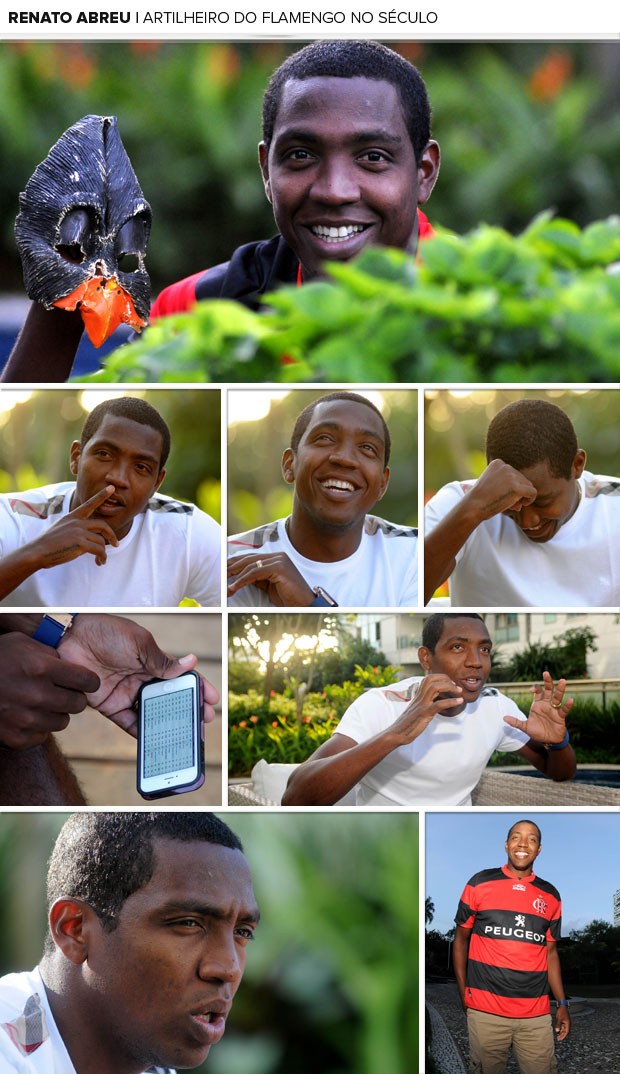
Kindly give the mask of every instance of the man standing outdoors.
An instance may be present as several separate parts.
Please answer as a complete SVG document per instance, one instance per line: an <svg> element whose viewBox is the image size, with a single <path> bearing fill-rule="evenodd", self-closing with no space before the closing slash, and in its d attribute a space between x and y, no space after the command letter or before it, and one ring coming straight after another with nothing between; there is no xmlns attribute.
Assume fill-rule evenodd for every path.
<svg viewBox="0 0 620 1074"><path fill-rule="evenodd" d="M489 423L486 439L487 467L477 481L452 482L444 486L427 504L425 514L425 601L430 600L438 586L449 578L452 605L463 607L617 606L620 602L620 479L586 472L586 452L579 447L572 422L560 408L546 400L522 399L504 406Z"/></svg>
<svg viewBox="0 0 620 1074"><path fill-rule="evenodd" d="M555 1033L558 1041L565 1040L570 1030L569 1004L564 992L557 946L561 933L561 897L553 885L535 875L533 866L542 848L540 828L531 820L521 820L511 826L505 844L507 864L499 868L483 870L471 878L462 893L456 917L456 931L453 948L453 963L460 996L467 1014L471 1074L505 1074L507 1057L511 1044L522 1074L556 1074L549 990L557 1002Z"/></svg>
<svg viewBox="0 0 620 1074"><path fill-rule="evenodd" d="M202 605L214 606L220 604L220 528L212 518L192 504L177 501L158 492L165 476L165 465L170 449L170 430L157 410L143 399L129 397L103 401L92 410L70 452L70 468L75 480L0 497L0 600L7 605L26 607L176 606L187 596Z"/></svg>
<svg viewBox="0 0 620 1074"><path fill-rule="evenodd" d="M378 408L367 398L352 392L340 391L327 394L307 406L297 417L288 447L281 458L283 479L295 487L292 515L228 539L228 600L230 606L375 606L382 607L418 605L417 530L407 526L398 526L370 513L388 488L391 441L388 427Z"/></svg>
<svg viewBox="0 0 620 1074"><path fill-rule="evenodd" d="M248 865L237 837L221 820L209 813L81 813L70 817L60 832L50 860L47 878L49 929L40 965L31 972L9 974L0 980L0 1069L7 1074L137 1074L148 1071L173 1074L172 1067L194 1068L202 1063L224 1034L227 1016L244 972L247 948L259 919Z"/></svg>

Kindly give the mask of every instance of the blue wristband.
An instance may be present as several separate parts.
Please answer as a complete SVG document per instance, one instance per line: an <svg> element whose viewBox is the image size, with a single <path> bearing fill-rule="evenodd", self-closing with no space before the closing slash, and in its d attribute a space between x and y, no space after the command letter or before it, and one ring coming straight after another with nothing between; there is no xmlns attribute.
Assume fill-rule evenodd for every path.
<svg viewBox="0 0 620 1074"><path fill-rule="evenodd" d="M545 748L549 751L555 751L564 749L569 743L569 733L566 729L565 735L562 741L558 743L545 744Z"/></svg>
<svg viewBox="0 0 620 1074"><path fill-rule="evenodd" d="M58 616L44 615L42 621L37 628L33 635L33 639L53 648L57 648L62 638L71 626L77 613L64 613Z"/></svg>

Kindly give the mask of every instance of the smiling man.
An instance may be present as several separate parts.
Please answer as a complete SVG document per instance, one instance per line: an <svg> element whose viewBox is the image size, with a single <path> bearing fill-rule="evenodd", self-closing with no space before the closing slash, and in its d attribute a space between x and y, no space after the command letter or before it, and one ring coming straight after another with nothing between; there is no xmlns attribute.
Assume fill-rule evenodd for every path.
<svg viewBox="0 0 620 1074"><path fill-rule="evenodd" d="M220 603L220 528L214 520L194 506L157 493L165 475L165 465L170 447L170 432L157 410L144 400L126 397L99 403L86 420L80 439L71 446L70 469L76 480L0 497L0 599L7 605L29 607L136 606L176 606L186 596L205 606Z"/></svg>
<svg viewBox="0 0 620 1074"><path fill-rule="evenodd" d="M201 1064L224 1033L226 1020L245 968L246 949L253 936L259 917L247 861L237 836L212 813L83 813L72 816L63 826L51 856L48 873L49 932L40 965L30 973L14 973L0 979L0 1068L9 1074L139 1074L145 1071L169 1071L173 1067L193 1068Z"/></svg>
<svg viewBox="0 0 620 1074"><path fill-rule="evenodd" d="M556 1074L556 1067L549 995L550 989L557 1004L555 1031L558 1041L565 1040L570 1030L568 1004L563 986L557 944L561 936L561 902L557 888L534 874L534 864L542 849L540 828L531 820L521 820L510 826L505 845L508 861L503 867L480 871L468 881L459 903L453 949L453 963L461 1001L467 1015L470 1050L470 1071L474 1074L505 1074L509 1050L512 1046L522 1074Z"/></svg>
<svg viewBox="0 0 620 1074"><path fill-rule="evenodd" d="M586 452L579 448L573 424L560 408L544 400L526 399L511 403L498 412L488 427L486 442L487 468L477 481L450 482L427 503L425 517L425 601L429 600L439 585L449 578L451 603L460 607L515 606L617 606L620 602L620 480L585 471Z"/></svg>
<svg viewBox="0 0 620 1074"><path fill-rule="evenodd" d="M430 108L424 82L415 67L391 49L372 41L318 41L291 55L273 74L263 100L263 139L259 146L259 161L265 189L280 235L267 241L249 243L236 250L228 262L195 274L165 289L152 307L151 318L187 310L198 300L217 297L233 298L254 309L263 295L285 283L299 284L322 274L325 262L351 259L370 243L393 246L415 253L419 241L433 232L419 206L429 199L439 171L439 146L430 136Z"/></svg>
<svg viewBox="0 0 620 1074"><path fill-rule="evenodd" d="M417 602L417 529L397 526L369 513L385 493L389 479L390 433L380 411L365 397L351 392L339 391L327 394L306 407L297 418L289 446L282 455L283 480L295 487L291 516L229 538L228 591L230 606L415 606Z"/></svg>
<svg viewBox="0 0 620 1074"><path fill-rule="evenodd" d="M566 684L563 678L556 685L545 672L542 685L534 687L534 699L527 718L514 702L494 688L485 687L491 668L492 642L482 618L477 614L453 615L434 614L425 622L418 657L426 675L365 692L347 709L332 737L293 772L282 800L283 805L333 805L355 787L357 805L380 806L471 805L471 793L494 751L515 752L553 780L566 780L575 774L575 760L565 723L573 702L564 698Z"/></svg>

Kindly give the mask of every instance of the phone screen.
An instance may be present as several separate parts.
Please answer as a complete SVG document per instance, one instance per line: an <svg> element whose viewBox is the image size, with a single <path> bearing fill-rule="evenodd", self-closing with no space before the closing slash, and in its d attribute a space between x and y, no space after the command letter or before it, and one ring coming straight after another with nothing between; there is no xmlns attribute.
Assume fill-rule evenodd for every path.
<svg viewBox="0 0 620 1074"><path fill-rule="evenodd" d="M200 784L203 771L199 678L195 673L187 673L176 679L149 683L141 689L139 711L138 790L144 797L156 797L177 791L193 789Z"/></svg>
<svg viewBox="0 0 620 1074"><path fill-rule="evenodd" d="M145 778L152 778L163 774L193 767L195 761L193 689L190 688L145 699L144 704L143 774Z"/></svg>

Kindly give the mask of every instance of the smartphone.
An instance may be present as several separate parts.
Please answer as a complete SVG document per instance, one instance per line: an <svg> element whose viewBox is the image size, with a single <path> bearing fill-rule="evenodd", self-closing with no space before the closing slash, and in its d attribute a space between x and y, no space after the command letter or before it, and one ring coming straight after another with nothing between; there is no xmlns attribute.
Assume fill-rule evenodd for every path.
<svg viewBox="0 0 620 1074"><path fill-rule="evenodd" d="M149 800L198 789L204 783L204 732L202 683L198 673L191 671L173 679L152 681L143 685L139 691L138 712L137 790L142 797Z"/></svg>

